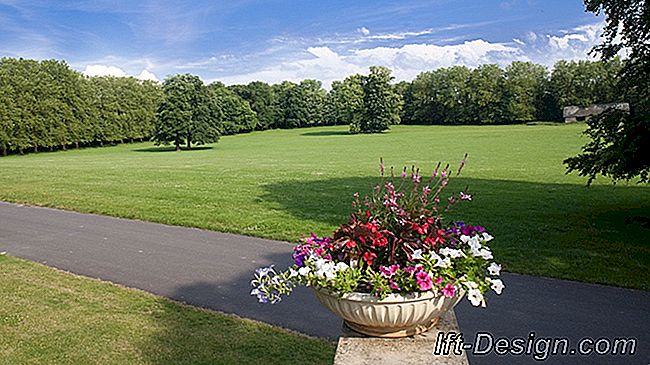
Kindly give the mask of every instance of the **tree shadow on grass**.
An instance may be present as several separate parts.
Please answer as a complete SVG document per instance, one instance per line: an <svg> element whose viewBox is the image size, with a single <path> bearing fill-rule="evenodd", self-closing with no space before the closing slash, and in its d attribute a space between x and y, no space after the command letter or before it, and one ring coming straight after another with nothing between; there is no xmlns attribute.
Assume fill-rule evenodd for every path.
<svg viewBox="0 0 650 365"><path fill-rule="evenodd" d="M306 132L300 134L303 136L349 136L354 135L347 131L316 131L314 132Z"/></svg>
<svg viewBox="0 0 650 365"><path fill-rule="evenodd" d="M650 188L639 186L604 185L587 187L582 185L460 178L452 179L447 192L459 191L468 186L474 201L455 205L444 217L448 220L460 220L485 226L497 238L493 244L496 255L511 271L645 289L650 290L650 243L646 238L650 231L645 223L650 216ZM294 217L313 223L318 234L328 234L340 224L347 220L351 211L352 194L357 191L362 195L369 192L381 179L365 177L351 177L311 181L286 181L265 186L266 193L263 199L279 206Z"/></svg>
<svg viewBox="0 0 650 365"><path fill-rule="evenodd" d="M154 146L156 147L151 147L135 149L132 151L139 152L176 152L175 146ZM195 151L210 150L214 148L211 146L196 146L189 149L186 147L181 147L181 151Z"/></svg>
<svg viewBox="0 0 650 365"><path fill-rule="evenodd" d="M194 309L187 311L177 311L175 306L166 301L161 301L162 310L153 313L156 325L161 328L141 349L141 354L150 364L288 364L299 363L332 364L334 352L334 341L339 333L341 321L319 304L314 295L307 288L299 288L281 302L275 305L258 303L255 297L250 295L250 284L255 268L273 263L279 268L288 267L292 246L271 248L277 252L263 254L253 251L247 255L251 260L229 271L231 275L220 276L219 269L209 271L200 281L176 287L171 293L165 294L174 300L202 308L235 314L235 316ZM322 339L309 341L302 335L297 335L249 320L242 320L236 316L249 318L320 337Z"/></svg>

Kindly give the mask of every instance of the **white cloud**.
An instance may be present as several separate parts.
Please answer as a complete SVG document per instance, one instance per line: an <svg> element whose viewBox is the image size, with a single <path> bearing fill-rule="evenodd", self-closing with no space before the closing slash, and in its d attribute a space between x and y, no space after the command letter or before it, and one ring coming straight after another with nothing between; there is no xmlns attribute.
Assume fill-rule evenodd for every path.
<svg viewBox="0 0 650 365"><path fill-rule="evenodd" d="M370 30L368 28L364 27L361 27L357 29L357 32L361 33L362 35L366 36L370 34Z"/></svg>
<svg viewBox="0 0 650 365"><path fill-rule="evenodd" d="M87 76L108 76L123 77L132 76L140 80L144 80L159 81L155 74L150 71L146 69L142 70L140 74L136 76L127 74L124 70L118 67L114 66L109 66L98 64L92 65L87 65L82 73Z"/></svg>
<svg viewBox="0 0 650 365"><path fill-rule="evenodd" d="M114 76L121 77L126 76L126 73L120 68L114 66L96 65L87 65L82 73L88 76Z"/></svg>
<svg viewBox="0 0 650 365"><path fill-rule="evenodd" d="M137 76L136 77L137 79L142 80L147 80L159 82L159 80L156 76L156 75L149 71L145 69Z"/></svg>

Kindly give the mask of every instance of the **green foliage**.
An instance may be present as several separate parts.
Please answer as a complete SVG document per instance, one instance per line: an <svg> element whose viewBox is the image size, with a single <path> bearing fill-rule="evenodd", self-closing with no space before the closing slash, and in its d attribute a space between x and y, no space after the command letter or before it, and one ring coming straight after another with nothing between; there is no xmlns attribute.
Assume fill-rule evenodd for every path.
<svg viewBox="0 0 650 365"><path fill-rule="evenodd" d="M154 139L158 144L166 144L173 142L177 150L180 150L180 144L185 143L190 150L192 142L202 144L216 142L219 138L219 130L223 115L213 91L205 85L199 77L188 74L172 76L166 79L163 85L164 100L158 109Z"/></svg>
<svg viewBox="0 0 650 365"><path fill-rule="evenodd" d="M72 69L63 61L49 60L40 61L4 58L0 60L0 150L3 155L10 151L21 153L28 148L38 151L43 148L54 149L98 143L148 138L153 132L155 110L161 97L159 85L148 81L142 82L132 78L87 78Z"/></svg>
<svg viewBox="0 0 650 365"><path fill-rule="evenodd" d="M486 64L472 70L468 83L471 101L469 109L471 110L470 118L473 118L477 122L483 124L502 122L511 119L507 114L507 101L505 93L505 85L506 81L504 71L498 66L494 64Z"/></svg>
<svg viewBox="0 0 650 365"><path fill-rule="evenodd" d="M533 121L541 118L542 114L542 100L548 77L548 73L545 67L529 62L513 61L505 70L505 86L507 110L507 115L511 120L520 121Z"/></svg>
<svg viewBox="0 0 650 365"><path fill-rule="evenodd" d="M297 128L321 125L323 124L323 118L326 92L322 88L320 81L312 80L304 80L297 84L286 81L278 85L274 85L279 98L279 103L283 112L283 118L278 121L278 127L283 128Z"/></svg>
<svg viewBox="0 0 650 365"><path fill-rule="evenodd" d="M362 82L362 75L355 74L346 78L342 81L333 81L332 88L328 94L326 100L326 124L359 125L363 114L364 92Z"/></svg>
<svg viewBox="0 0 650 365"><path fill-rule="evenodd" d="M222 83L216 82L209 85L209 87L213 93L216 102L223 114L223 120L221 123L221 132L224 134L233 134L249 132L255 129L258 122L257 114L251 108L248 102L239 96L230 89L225 87Z"/></svg>
<svg viewBox="0 0 650 365"><path fill-rule="evenodd" d="M604 113L589 120L586 134L591 140L582 147L582 153L563 162L567 165L567 172L578 171L581 176L588 176L587 185L591 183L598 174L617 180L622 179L628 180L638 177L640 182L649 183L650 157L648 146L650 143L650 22L650 4L643 0L584 0L587 11L606 14L606 24L603 43L593 49L608 63L602 64L610 73L617 72L618 77L608 79L611 90L602 91L606 97L623 94L624 98L630 105L630 113L626 114L615 111ZM630 54L622 66L616 56L624 47Z"/></svg>
<svg viewBox="0 0 650 365"><path fill-rule="evenodd" d="M282 112L279 107L279 102L277 96L274 91L273 87L263 82L255 81L245 85L237 85L229 86L230 89L249 103L251 109L256 113L258 121L255 127L258 130L263 130L276 128L278 119L282 116Z"/></svg>
<svg viewBox="0 0 650 365"><path fill-rule="evenodd" d="M362 77L363 101L363 112L357 126L354 120L350 127L350 131L354 133L377 133L389 129L391 125L400 123L400 111L402 104L401 95L396 92L391 84L392 78L390 70L384 67L371 66L369 75Z"/></svg>

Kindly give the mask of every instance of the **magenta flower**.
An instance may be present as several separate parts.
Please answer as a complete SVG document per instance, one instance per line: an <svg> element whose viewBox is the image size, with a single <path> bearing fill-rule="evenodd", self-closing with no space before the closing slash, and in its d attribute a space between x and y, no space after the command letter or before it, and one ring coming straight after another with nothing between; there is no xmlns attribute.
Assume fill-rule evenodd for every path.
<svg viewBox="0 0 650 365"><path fill-rule="evenodd" d="M435 281L435 285L440 285L442 283L443 279L442 277L438 277Z"/></svg>
<svg viewBox="0 0 650 365"><path fill-rule="evenodd" d="M419 271L416 275L416 278L418 286L421 291L426 291L431 289L433 285L431 278L428 273L423 271Z"/></svg>
<svg viewBox="0 0 650 365"><path fill-rule="evenodd" d="M455 286L454 286L449 283L442 289L442 291L443 295L450 298L454 296L456 291L456 290Z"/></svg>
<svg viewBox="0 0 650 365"><path fill-rule="evenodd" d="M397 283L395 283L391 278L389 281L389 287L393 290L399 291L400 289L400 288Z"/></svg>
<svg viewBox="0 0 650 365"><path fill-rule="evenodd" d="M380 271L383 276L387 278L392 278L395 274L399 268L399 265L395 264L394 264L390 266L380 266Z"/></svg>

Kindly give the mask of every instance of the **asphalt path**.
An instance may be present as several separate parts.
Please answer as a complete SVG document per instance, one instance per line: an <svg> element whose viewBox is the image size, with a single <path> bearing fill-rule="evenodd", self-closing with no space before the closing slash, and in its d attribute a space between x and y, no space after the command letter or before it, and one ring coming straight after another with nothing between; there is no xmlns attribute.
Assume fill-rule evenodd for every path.
<svg viewBox="0 0 650 365"><path fill-rule="evenodd" d="M272 264L283 267L289 263L292 245L288 243L210 231L0 202L0 251L75 273L140 289L179 301L269 323L311 335L337 339L342 322L323 308L308 289L301 288L277 305L260 304L251 296L249 283L255 268ZM492 335L494 346L498 338L524 338L527 342L532 334L537 341L528 355L499 355L492 351L487 354L468 355L472 364L540 364L537 359L546 357L545 364L650 364L650 292L521 275L502 273L506 288L501 296L489 295L487 308L473 308L465 299L456 307L456 314L466 343L475 343L479 332L479 352L484 352L490 341L487 334ZM631 338L636 340L635 355L570 354L566 356L554 355L543 345L552 338L567 338L570 348L577 348L578 341L587 338L596 342L600 339ZM600 351L607 344L601 340ZM587 343L584 349L594 348Z"/></svg>

